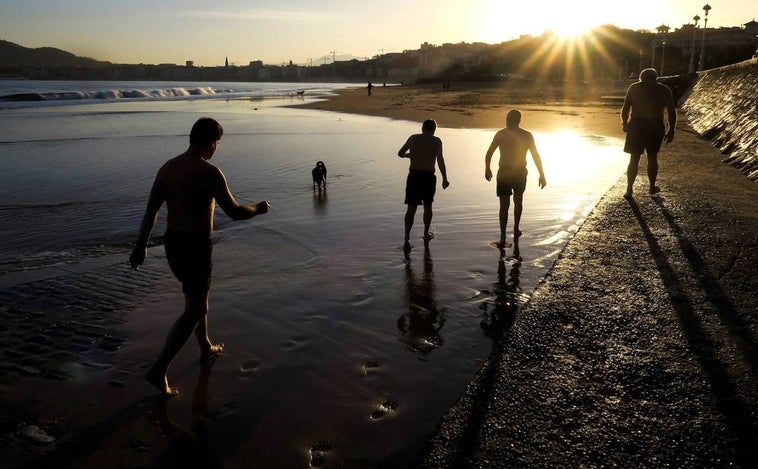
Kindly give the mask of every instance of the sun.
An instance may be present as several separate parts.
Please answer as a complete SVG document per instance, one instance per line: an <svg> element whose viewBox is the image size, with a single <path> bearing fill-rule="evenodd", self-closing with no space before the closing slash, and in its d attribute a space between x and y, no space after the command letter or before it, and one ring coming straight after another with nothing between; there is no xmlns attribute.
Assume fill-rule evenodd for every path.
<svg viewBox="0 0 758 469"><path fill-rule="evenodd" d="M580 38L589 32L592 26L579 23L563 22L549 29L549 31L554 33L560 38L565 41L575 40Z"/></svg>

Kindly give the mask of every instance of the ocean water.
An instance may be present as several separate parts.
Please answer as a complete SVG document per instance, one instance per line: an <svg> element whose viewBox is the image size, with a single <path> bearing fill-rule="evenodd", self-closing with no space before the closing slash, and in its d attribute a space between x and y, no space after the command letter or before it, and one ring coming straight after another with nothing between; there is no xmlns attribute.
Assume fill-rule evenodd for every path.
<svg viewBox="0 0 758 469"><path fill-rule="evenodd" d="M226 343L226 356L215 365L210 380L218 380L208 404L217 415L205 424L204 439L231 468L253 459L263 466L306 467L315 447L326 451L324 467L400 467L409 462L489 354L493 339L506 332L531 294L597 201L622 175L626 164L619 140L601 135L579 135L556 128L554 133L535 134L549 186L540 191L531 161L518 252L509 248L504 255L489 245L499 237L495 183L484 180L484 156L494 129L440 129L451 187L437 190L432 227L436 237L424 248L420 208L412 234L413 249L407 258L402 251L405 179L408 163L395 154L410 134L419 132L421 123L294 108L290 105L345 85L307 85L316 91L298 95L301 84L168 84L109 84L0 82L0 96L21 93L74 95L83 89L203 89L196 93L154 93L149 97L125 98L111 92L95 98L0 103L0 153L5 170L0 175L0 271L7 274L109 254L130 252L156 170L168 159L184 151L190 127L200 115L220 120L226 133L212 161L223 169L233 193L243 202L272 201L270 213L246 222L232 222L219 211L216 222L211 320L211 336ZM136 314L133 320L161 332L153 340L156 354L170 319ZM326 191L313 191L310 170L319 159L329 167ZM198 376L186 373L171 383L191 388ZM176 416L188 409L188 402L168 402ZM153 235L159 240L165 225L163 215ZM178 285L168 303L181 305ZM195 356L193 343L182 352Z"/></svg>

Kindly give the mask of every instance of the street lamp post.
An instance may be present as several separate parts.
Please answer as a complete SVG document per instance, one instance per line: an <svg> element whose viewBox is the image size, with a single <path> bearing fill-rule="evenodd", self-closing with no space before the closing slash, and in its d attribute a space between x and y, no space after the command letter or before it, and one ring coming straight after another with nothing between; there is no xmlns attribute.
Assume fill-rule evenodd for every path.
<svg viewBox="0 0 758 469"><path fill-rule="evenodd" d="M697 24L700 19L698 15L693 16L694 26L693 28L692 47L690 60L689 67L689 73L694 73L694 63L696 43Z"/></svg>
<svg viewBox="0 0 758 469"><path fill-rule="evenodd" d="M641 48L639 51L639 71L642 71L643 65L643 51Z"/></svg>
<svg viewBox="0 0 758 469"><path fill-rule="evenodd" d="M660 72L660 76L664 76L664 66L665 52L666 42L664 39L662 42L662 52L661 61Z"/></svg>
<svg viewBox="0 0 758 469"><path fill-rule="evenodd" d="M703 31L699 66L698 70L701 71L704 69L705 56L704 51L705 53L705 36L707 25L708 14L712 7L707 3L703 8L705 14Z"/></svg>

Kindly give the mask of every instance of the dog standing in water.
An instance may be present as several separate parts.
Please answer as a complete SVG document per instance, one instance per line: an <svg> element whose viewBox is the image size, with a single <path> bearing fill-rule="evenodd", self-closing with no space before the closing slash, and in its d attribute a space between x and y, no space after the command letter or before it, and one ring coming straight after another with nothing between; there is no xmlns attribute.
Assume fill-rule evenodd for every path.
<svg viewBox="0 0 758 469"><path fill-rule="evenodd" d="M314 190L317 185L319 190L326 188L326 183L327 169L325 165L322 161L318 161L316 165L312 171L313 185Z"/></svg>

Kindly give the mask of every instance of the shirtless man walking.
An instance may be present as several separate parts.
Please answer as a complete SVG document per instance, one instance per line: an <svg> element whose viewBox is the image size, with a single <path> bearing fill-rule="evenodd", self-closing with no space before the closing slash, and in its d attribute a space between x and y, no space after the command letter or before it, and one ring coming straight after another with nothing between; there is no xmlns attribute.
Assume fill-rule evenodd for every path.
<svg viewBox="0 0 758 469"><path fill-rule="evenodd" d="M486 153L485 162L485 177L488 182L492 177L490 165L494 151L498 148L500 153L499 166L496 179L497 183L496 191L500 204L499 216L500 228L500 239L497 246L502 249L508 247L506 243L506 231L511 194L514 202L514 238L518 238L522 233L519 227L523 208L523 194L525 190L527 177L526 154L528 150L540 174L539 183L539 188L545 188L546 182L540 156L536 148L533 136L530 131L520 128L521 112L514 109L509 111L506 117L506 128L499 130L495 135Z"/></svg>
<svg viewBox="0 0 758 469"><path fill-rule="evenodd" d="M653 195L661 191L656 184L658 165L657 156L664 138L667 144L673 141L677 117L672 91L665 85L657 82L657 73L655 69L649 68L640 72L639 81L631 85L627 90L621 113L622 127L626 135L624 152L631 154L627 172L627 190L624 197L629 198L633 197L633 187L638 171L639 162L643 152L647 152L647 171L649 182L649 194ZM668 133L665 127L663 117L664 108L666 112L668 121Z"/></svg>
<svg viewBox="0 0 758 469"><path fill-rule="evenodd" d="M189 148L182 154L166 162L158 172L151 190L136 245L130 257L130 265L137 270L143 263L147 254L147 245L161 206L165 203L167 207L167 228L164 239L166 256L173 274L181 281L185 300L184 311L171 328L159 356L146 375L146 379L168 398L178 394L178 390L169 386L167 376L168 366L194 331L201 351L201 361L206 362L212 360L223 352L223 344L212 344L208 336L208 314L212 264L212 244L211 237L216 202L228 216L235 220L244 220L267 212L270 204L267 200L254 205L240 205L231 193L221 170L208 162L215 153L223 134L223 127L213 119L201 118L192 126Z"/></svg>
<svg viewBox="0 0 758 469"><path fill-rule="evenodd" d="M422 133L411 135L397 153L400 158L410 158L410 165L406 185L405 205L407 203L407 210L405 216L405 228L404 251L407 252L411 250L410 235L418 205L423 204L424 239L427 243L432 237L430 229L433 214L432 205L436 189L435 162L439 168L442 178L442 186L443 190L449 186L443 154L441 138L434 136L437 125L433 119L423 121Z"/></svg>

